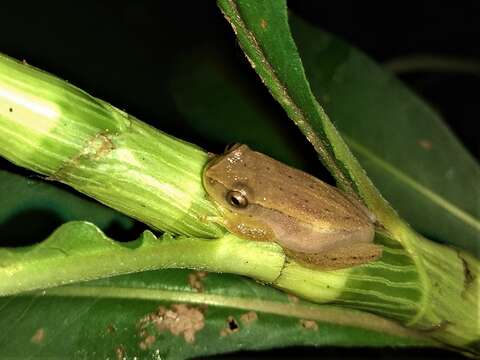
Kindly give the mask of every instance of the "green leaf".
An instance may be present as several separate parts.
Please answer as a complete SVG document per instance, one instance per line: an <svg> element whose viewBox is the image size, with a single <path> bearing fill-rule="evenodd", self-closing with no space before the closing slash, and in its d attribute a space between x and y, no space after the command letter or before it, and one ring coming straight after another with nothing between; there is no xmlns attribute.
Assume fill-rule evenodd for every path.
<svg viewBox="0 0 480 360"><path fill-rule="evenodd" d="M66 221L81 220L93 222L102 230L111 229L115 227L125 232L133 227L133 220L93 200L80 196L47 182L34 178L29 178L0 170L0 197L1 201L0 212L0 227L2 235L1 246L16 246L25 245L37 241L49 235L51 231Z"/></svg>
<svg viewBox="0 0 480 360"><path fill-rule="evenodd" d="M306 23L297 17L291 16L291 26L313 91L345 138L348 144L381 192L394 206L397 211L417 230L430 237L468 250L475 254L479 254L480 208L480 167L445 125L439 115L391 74L377 65L362 53L344 42Z"/></svg>
<svg viewBox="0 0 480 360"><path fill-rule="evenodd" d="M0 299L0 345L3 357L108 358L135 357L144 358L151 357L177 359L249 349L266 349L291 345L384 346L431 346L435 344L416 333L400 327L394 323L369 314L312 304L238 276L200 273L178 270L163 270L119 277L48 290L32 294ZM172 334L169 328L162 330L162 310L178 310L178 304L185 304L190 310L185 317L181 317L187 324L188 329L192 317L197 330ZM170 311L165 317L177 316Z"/></svg>

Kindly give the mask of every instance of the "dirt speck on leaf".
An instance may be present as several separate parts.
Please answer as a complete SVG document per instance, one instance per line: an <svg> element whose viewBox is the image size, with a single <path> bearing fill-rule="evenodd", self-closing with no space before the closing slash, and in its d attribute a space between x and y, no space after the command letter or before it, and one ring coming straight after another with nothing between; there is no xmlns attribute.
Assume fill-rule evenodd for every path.
<svg viewBox="0 0 480 360"><path fill-rule="evenodd" d="M297 296L290 294L288 294L287 297L290 303L291 303L295 304L299 302L299 298Z"/></svg>
<svg viewBox="0 0 480 360"><path fill-rule="evenodd" d="M233 333L240 331L240 327L239 327L238 323L233 316L229 316L227 319L226 327L221 330L220 335L222 337L224 337L232 334Z"/></svg>
<svg viewBox="0 0 480 360"><path fill-rule="evenodd" d="M432 142L430 140L426 139L420 139L417 141L419 146L428 151L432 149Z"/></svg>
<svg viewBox="0 0 480 360"><path fill-rule="evenodd" d="M198 272L193 272L188 275L188 282L191 287L198 292L203 292L204 289L203 284L203 279L205 279L207 275L207 272L201 271L196 271Z"/></svg>
<svg viewBox="0 0 480 360"><path fill-rule="evenodd" d="M120 345L115 348L116 359L119 360L127 359L126 358L126 353L125 349L123 345Z"/></svg>
<svg viewBox="0 0 480 360"><path fill-rule="evenodd" d="M45 338L45 332L44 328L39 328L39 330L38 328L32 337L31 337L30 341L33 343L37 344L41 344Z"/></svg>
<svg viewBox="0 0 480 360"><path fill-rule="evenodd" d="M254 322L258 319L258 317L257 313L253 311L250 311L246 313L241 315L240 320L243 324L248 325L252 324Z"/></svg>
<svg viewBox="0 0 480 360"><path fill-rule="evenodd" d="M265 19L261 19L260 24L260 25L262 29L266 29L268 25L267 21Z"/></svg>
<svg viewBox="0 0 480 360"><path fill-rule="evenodd" d="M187 343L195 343L195 334L205 327L205 321L203 313L198 307L190 307L185 304L172 304L169 310L162 305L154 312L147 315L139 321L138 326L140 331L139 334L146 339L150 336L146 330L146 329L151 324L158 333L166 330L171 332L174 336L182 335Z"/></svg>
<svg viewBox="0 0 480 360"><path fill-rule="evenodd" d="M300 322L301 326L305 329L310 330L314 330L314 331L318 330L318 326L316 322L312 320L301 319Z"/></svg>
<svg viewBox="0 0 480 360"><path fill-rule="evenodd" d="M152 335L147 335L139 344L140 349L142 350L146 350L150 348L155 343L156 339L156 337Z"/></svg>
<svg viewBox="0 0 480 360"><path fill-rule="evenodd" d="M106 329L106 333L109 334L114 334L116 331L116 329L114 325L113 324L109 324Z"/></svg>

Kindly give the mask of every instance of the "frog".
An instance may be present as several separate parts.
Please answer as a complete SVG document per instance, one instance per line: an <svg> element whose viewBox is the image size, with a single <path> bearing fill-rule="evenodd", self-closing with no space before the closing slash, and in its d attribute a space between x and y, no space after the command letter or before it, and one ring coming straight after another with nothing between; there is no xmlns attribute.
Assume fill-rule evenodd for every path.
<svg viewBox="0 0 480 360"><path fill-rule="evenodd" d="M382 247L374 243L376 217L358 200L337 188L301 170L291 167L260 152L254 151L244 144L236 144L221 155L212 156L203 170L203 185L208 197L217 207L221 216L216 218L228 231L243 239L258 241L271 241L277 243L287 256L303 266L324 270L347 268L367 263L378 259L382 253Z"/></svg>

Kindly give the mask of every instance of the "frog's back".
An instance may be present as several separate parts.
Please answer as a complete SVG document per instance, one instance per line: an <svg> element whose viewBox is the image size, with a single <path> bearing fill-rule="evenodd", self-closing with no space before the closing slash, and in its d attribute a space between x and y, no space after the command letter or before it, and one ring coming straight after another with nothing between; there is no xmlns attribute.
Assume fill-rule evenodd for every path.
<svg viewBox="0 0 480 360"><path fill-rule="evenodd" d="M366 226L371 226L371 219L366 209L357 201L348 197L336 188L304 172L286 165L261 153L251 150L244 144L233 150L225 164L229 169L225 169L229 174L227 187L233 186L235 182L244 182L249 185L254 184L251 197L249 201L253 203L261 203L265 207L277 210L301 221L307 221L332 230L337 228L354 230Z"/></svg>

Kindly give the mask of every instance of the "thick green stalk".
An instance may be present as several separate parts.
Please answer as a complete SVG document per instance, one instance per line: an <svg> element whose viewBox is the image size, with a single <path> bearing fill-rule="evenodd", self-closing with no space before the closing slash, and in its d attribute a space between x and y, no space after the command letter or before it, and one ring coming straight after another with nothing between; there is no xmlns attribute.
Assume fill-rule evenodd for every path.
<svg viewBox="0 0 480 360"><path fill-rule="evenodd" d="M479 278L480 268L478 260L466 253L449 248L418 237L414 242L418 244L418 252L423 261L423 267L416 266L409 253L395 241L384 235L378 233L375 241L383 246L383 257L378 261L353 268L327 272L313 272L292 262L288 261L275 285L316 302L328 301L328 294L332 294L330 301L347 306L374 313L397 320L405 325L418 329L431 337L451 345L466 348L473 352L480 335L480 325L478 321L479 301Z"/></svg>
<svg viewBox="0 0 480 360"><path fill-rule="evenodd" d="M25 167L45 175L50 179L65 183L107 205L112 207L157 229L185 235L210 238L221 236L225 232L221 227L205 220L209 216L217 216L216 208L205 198L201 180L202 170L208 159L207 154L196 146L174 138L153 128L110 105L57 78L0 54L0 155L20 166Z"/></svg>
<svg viewBox="0 0 480 360"><path fill-rule="evenodd" d="M157 242L153 238L137 249L138 257L132 250L118 246L113 250L111 243L104 247L76 251L75 245L50 246L47 255L34 246L25 252L8 250L0 252L0 294L8 294L70 282L156 268L175 267L201 268L221 272L231 272L247 275L317 302L332 302L372 312L395 319L406 325L421 329L433 337L449 344L471 350L480 337L479 325L472 320L478 313L478 260L422 238L399 220L392 235L406 240L400 243L378 233L375 241L384 245L384 255L379 261L354 268L325 272L308 269L288 260L277 245L251 242L227 236L219 240L205 240L205 238L221 238L226 230L208 221L208 217L218 216L216 209L206 198L201 179L202 170L208 158L207 154L197 147L167 135L61 80L4 56L0 56L0 155L19 165L46 175L49 179L61 181L157 229L191 237ZM121 261L103 263L99 254L119 257ZM78 262L88 262L89 273L80 273ZM61 272L51 271L58 268L65 269ZM242 254L241 262L237 254Z"/></svg>

